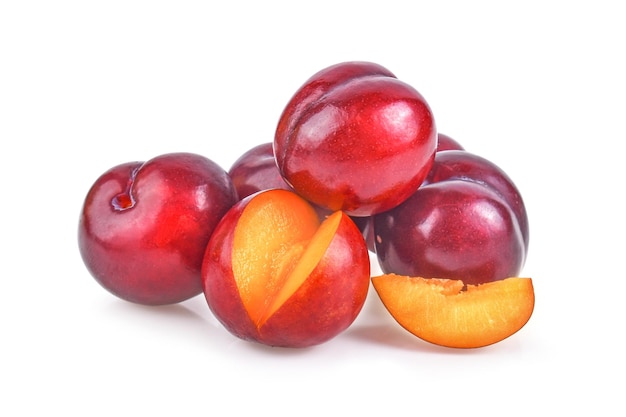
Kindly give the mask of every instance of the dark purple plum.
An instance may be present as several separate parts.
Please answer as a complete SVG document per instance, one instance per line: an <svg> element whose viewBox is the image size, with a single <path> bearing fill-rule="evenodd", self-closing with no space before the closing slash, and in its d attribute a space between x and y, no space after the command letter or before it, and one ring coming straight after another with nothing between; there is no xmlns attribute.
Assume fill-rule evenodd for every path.
<svg viewBox="0 0 626 417"><path fill-rule="evenodd" d="M399 206L389 211L376 215L374 219L377 258L384 273L432 278L460 279L466 284L477 284L494 281L518 275L524 263L525 253L523 239L516 217L504 199L490 188L472 181L451 180L425 185Z"/></svg>
<svg viewBox="0 0 626 417"><path fill-rule="evenodd" d="M250 149L240 156L233 164L228 172L238 193L239 199L242 199L258 191L275 188L291 190L291 187L285 181L279 171L274 157L273 148L273 143L267 142L256 146Z"/></svg>

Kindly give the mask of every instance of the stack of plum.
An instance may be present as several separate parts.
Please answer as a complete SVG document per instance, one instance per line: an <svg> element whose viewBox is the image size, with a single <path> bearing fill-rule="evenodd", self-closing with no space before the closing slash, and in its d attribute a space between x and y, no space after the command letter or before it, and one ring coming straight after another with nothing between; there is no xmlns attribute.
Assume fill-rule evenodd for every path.
<svg viewBox="0 0 626 417"><path fill-rule="evenodd" d="M103 287L124 300L149 305L178 303L203 293L211 311L228 331L240 338L273 346L306 347L326 342L350 327L362 309L371 284L388 311L402 327L425 341L448 347L473 348L490 345L513 335L527 323L534 309L534 289L530 278L519 277L527 255L529 239L528 217L521 194L509 176L493 162L465 150L459 142L437 131L431 108L419 92L380 65L368 62L345 62L323 69L307 80L295 93L279 117L274 139L246 151L227 171L203 155L187 153L164 154L147 161L118 164L98 178L86 195L79 222L79 249L87 269ZM384 274L371 277L370 257L375 257Z"/></svg>

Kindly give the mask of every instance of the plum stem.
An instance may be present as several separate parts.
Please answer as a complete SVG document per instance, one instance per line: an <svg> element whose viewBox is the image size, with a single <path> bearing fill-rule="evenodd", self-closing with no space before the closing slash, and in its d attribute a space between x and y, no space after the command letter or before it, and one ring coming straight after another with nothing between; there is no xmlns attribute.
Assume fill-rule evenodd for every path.
<svg viewBox="0 0 626 417"><path fill-rule="evenodd" d="M126 186L126 190L116 195L112 198L111 203L113 207L116 211L121 211L126 210L132 208L135 204L135 200L133 196L132 189L133 184L137 173L139 169L138 167L133 169L131 173Z"/></svg>

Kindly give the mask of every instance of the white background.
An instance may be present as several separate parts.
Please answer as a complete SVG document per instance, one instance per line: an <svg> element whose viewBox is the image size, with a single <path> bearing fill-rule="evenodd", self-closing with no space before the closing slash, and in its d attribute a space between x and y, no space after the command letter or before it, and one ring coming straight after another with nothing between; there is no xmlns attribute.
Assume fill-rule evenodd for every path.
<svg viewBox="0 0 626 417"><path fill-rule="evenodd" d="M619 1L434 2L356 1L279 2L275 1L8 1L0 4L0 102L2 279L0 345L0 415L237 415L245 413L285 415L563 415L624 415L623 388L625 365L622 340L625 323L623 168L626 27ZM122 162L148 159L165 152L186 151L204 154L227 169L242 152L257 144L271 141L279 114L295 90L312 74L329 65L348 60L369 60L383 65L420 91L431 105L439 130L505 169L521 189L530 217L531 237L529 257L522 274L534 278L537 305L529 323L510 339L480 350L441 349L423 342L398 327L372 293L354 326L326 344L303 350L274 349L238 340L218 324L201 295L179 305L157 308L135 306L112 297L90 277L79 256L76 237L78 217L84 196L94 180L107 169Z"/></svg>

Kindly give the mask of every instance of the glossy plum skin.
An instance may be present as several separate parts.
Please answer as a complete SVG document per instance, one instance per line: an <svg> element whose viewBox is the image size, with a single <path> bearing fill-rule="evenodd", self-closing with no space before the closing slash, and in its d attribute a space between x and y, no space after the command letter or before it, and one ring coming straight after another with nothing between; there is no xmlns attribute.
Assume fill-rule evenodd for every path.
<svg viewBox="0 0 626 417"><path fill-rule="evenodd" d="M291 190L291 187L285 181L278 169L274 155L272 142L266 142L258 145L250 149L240 156L233 164L228 172L237 191L240 200L256 192L272 188L277 188Z"/></svg>
<svg viewBox="0 0 626 417"><path fill-rule="evenodd" d="M96 281L113 294L122 299L143 305L160 305L176 303L200 294L202 290L200 273L204 251L213 230L220 219L237 200L236 191L226 171L204 156L188 153L172 153L158 156L146 162L130 162L113 167L98 178L88 192L81 210L78 231L79 250L85 265Z"/></svg>
<svg viewBox="0 0 626 417"><path fill-rule="evenodd" d="M437 144L436 126L431 109L419 92L409 85L397 79L391 72L377 64L365 62L345 62L323 69L305 82L289 101L279 120L274 139L274 151L279 170L288 183L307 200L332 211L341 210L352 216L367 216L387 210L401 203L420 187L432 164Z"/></svg>
<svg viewBox="0 0 626 417"><path fill-rule="evenodd" d="M485 158L466 151L452 150L439 153L437 153L433 166L426 179L424 184L457 180L472 181L490 188L506 201L516 217L524 244L524 252L528 252L529 242L529 224L527 211L521 193L507 173L494 163Z"/></svg>
<svg viewBox="0 0 626 417"><path fill-rule="evenodd" d="M374 233L373 216L367 216L365 217L352 217L353 220L357 225L361 231L366 241L369 251L375 253L376 249ZM447 135L438 132L437 152L452 150L464 150L464 147L459 142ZM435 160L438 159L436 155Z"/></svg>
<svg viewBox="0 0 626 417"><path fill-rule="evenodd" d="M445 151L450 150L465 150L463 146L456 140L449 136L438 132L438 137L437 152Z"/></svg>
<svg viewBox="0 0 626 417"><path fill-rule="evenodd" d="M477 284L494 281L518 275L524 263L525 253L523 240L517 220L506 201L490 188L472 181L450 180L425 185L399 206L375 217L376 253L381 268L385 273L430 278L462 279L465 284Z"/></svg>

